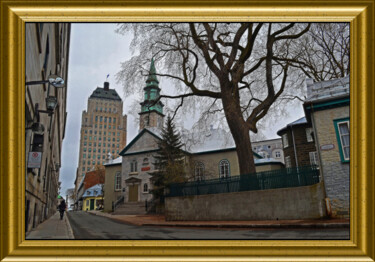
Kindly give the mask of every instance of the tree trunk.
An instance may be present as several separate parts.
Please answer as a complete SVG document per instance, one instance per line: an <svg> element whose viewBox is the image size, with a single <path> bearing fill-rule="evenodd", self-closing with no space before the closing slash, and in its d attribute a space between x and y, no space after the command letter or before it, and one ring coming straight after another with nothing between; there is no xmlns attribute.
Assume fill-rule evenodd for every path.
<svg viewBox="0 0 375 262"><path fill-rule="evenodd" d="M223 92L222 100L226 119L232 135L235 142L237 153L239 165L240 174L248 174L256 172L255 167L254 158L249 133L249 129L245 123L239 104L235 100L229 93Z"/></svg>

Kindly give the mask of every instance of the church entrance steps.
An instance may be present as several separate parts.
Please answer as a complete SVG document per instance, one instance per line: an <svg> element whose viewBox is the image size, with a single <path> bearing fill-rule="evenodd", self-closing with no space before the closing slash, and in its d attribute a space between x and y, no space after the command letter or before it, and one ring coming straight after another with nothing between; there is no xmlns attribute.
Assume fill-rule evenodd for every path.
<svg viewBox="0 0 375 262"><path fill-rule="evenodd" d="M141 215L146 214L145 203L146 202L125 202L117 207L115 211L111 214L116 215Z"/></svg>

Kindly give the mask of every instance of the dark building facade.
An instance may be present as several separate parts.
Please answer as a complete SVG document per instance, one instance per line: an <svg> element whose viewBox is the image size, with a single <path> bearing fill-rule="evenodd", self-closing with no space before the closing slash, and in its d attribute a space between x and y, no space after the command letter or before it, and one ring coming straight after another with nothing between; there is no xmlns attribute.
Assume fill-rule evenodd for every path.
<svg viewBox="0 0 375 262"><path fill-rule="evenodd" d="M285 127L277 132L277 133L282 139L284 155L284 159L286 168L306 166L313 165L319 165L318 156L316 148L314 141L314 136L312 127L310 123L308 123L305 117L303 117L289 124Z"/></svg>

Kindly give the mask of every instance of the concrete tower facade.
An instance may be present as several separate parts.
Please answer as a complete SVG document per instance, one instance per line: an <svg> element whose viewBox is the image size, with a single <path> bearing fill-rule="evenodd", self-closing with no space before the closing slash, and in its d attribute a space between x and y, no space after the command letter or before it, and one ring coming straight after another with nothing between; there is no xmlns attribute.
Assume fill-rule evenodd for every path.
<svg viewBox="0 0 375 262"><path fill-rule="evenodd" d="M104 82L104 88L100 87L96 88L88 100L87 111L82 111L82 116L80 138L79 162L75 182L76 192L86 172L91 170L94 166L103 164L107 159L109 152L113 158L118 157L119 153L126 145L127 120L127 116L123 114L123 104L122 100L114 89L109 89L109 82Z"/></svg>

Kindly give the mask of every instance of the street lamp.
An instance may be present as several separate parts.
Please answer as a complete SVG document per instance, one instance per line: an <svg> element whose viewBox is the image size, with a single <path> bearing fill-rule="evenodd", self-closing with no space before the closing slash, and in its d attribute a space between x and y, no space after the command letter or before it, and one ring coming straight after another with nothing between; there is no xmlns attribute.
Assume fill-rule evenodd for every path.
<svg viewBox="0 0 375 262"><path fill-rule="evenodd" d="M55 87L59 88L63 88L65 83L63 78L60 77L56 75L49 75L47 80L36 81L32 81L26 82L26 85L37 85L47 83L51 84Z"/></svg>

